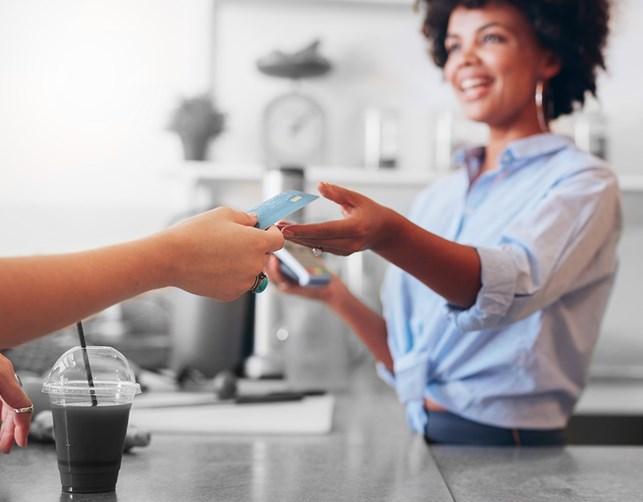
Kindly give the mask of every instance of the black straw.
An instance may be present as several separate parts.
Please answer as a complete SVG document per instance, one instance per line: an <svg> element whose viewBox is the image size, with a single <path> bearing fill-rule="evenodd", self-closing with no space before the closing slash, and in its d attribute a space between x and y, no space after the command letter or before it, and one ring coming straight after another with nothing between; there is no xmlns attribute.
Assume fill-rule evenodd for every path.
<svg viewBox="0 0 643 502"><path fill-rule="evenodd" d="M88 383L90 388L93 389L94 387L93 379L91 369L87 352L86 345L82 323L80 321L76 324L81 347L83 352L83 356L86 372ZM92 403L92 406L97 406L98 402L94 390L90 390L90 394Z"/></svg>

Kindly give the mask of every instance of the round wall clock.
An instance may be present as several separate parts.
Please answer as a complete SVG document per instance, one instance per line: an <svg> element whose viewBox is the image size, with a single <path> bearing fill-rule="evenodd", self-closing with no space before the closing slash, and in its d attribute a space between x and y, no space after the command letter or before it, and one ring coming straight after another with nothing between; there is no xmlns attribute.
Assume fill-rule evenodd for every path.
<svg viewBox="0 0 643 502"><path fill-rule="evenodd" d="M278 97L268 104L264 113L262 128L263 140L268 162L279 165L308 165L321 163L324 148L326 121L324 112L321 106L311 97L297 92L293 92Z"/></svg>

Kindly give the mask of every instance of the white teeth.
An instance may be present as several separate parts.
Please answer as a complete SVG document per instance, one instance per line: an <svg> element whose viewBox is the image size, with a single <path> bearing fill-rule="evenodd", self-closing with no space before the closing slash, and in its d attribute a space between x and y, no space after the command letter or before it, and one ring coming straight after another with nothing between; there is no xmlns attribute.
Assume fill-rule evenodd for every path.
<svg viewBox="0 0 643 502"><path fill-rule="evenodd" d="M490 80L487 78L467 78L462 81L460 86L460 90L465 91L474 87L488 83Z"/></svg>

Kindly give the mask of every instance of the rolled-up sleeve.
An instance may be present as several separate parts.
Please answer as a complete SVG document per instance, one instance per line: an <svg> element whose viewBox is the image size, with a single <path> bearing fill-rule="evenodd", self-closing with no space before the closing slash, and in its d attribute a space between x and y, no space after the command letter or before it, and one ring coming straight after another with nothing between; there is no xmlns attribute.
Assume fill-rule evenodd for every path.
<svg viewBox="0 0 643 502"><path fill-rule="evenodd" d="M503 249L477 248L477 252L480 258L481 266L481 280L482 286L477 296L475 305L466 310L462 310L448 306L449 314L459 329L463 331L472 331L482 329L489 325L497 324L505 317L514 300L516 284L516 275L514 263L510 255Z"/></svg>
<svg viewBox="0 0 643 502"><path fill-rule="evenodd" d="M557 300L563 294L589 283L597 281L613 272L613 260L600 260L600 249L605 248L612 250L620 232L619 196L615 180L611 174L603 172L593 173L591 168L556 184L543 198L537 208L512 224L503 235L497 247L476 247L481 265L481 287L474 305L464 310L447 305L447 314L461 331L471 331L503 326L521 319Z"/></svg>

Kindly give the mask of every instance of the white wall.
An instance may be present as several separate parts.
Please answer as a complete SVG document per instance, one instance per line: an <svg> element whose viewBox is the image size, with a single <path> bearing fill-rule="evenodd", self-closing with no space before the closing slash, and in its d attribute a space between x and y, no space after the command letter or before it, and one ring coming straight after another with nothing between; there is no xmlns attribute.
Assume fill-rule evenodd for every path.
<svg viewBox="0 0 643 502"><path fill-rule="evenodd" d="M643 67L641 53L643 45L643 3L638 0L616 0L613 15L612 32L607 51L607 62L608 70L599 80L599 95L608 121L610 162L619 173L643 175L643 165L640 160L643 155L643 144L640 140L640 132L643 128L643 97L641 93L641 83L643 79Z"/></svg>
<svg viewBox="0 0 643 502"><path fill-rule="evenodd" d="M184 202L166 170L182 157L178 139L164 129L170 110L180 96L210 89L211 0L174 1L170 0L20 0L0 0L0 229L0 254L24 254L84 248L139 236L162 227Z"/></svg>
<svg viewBox="0 0 643 502"><path fill-rule="evenodd" d="M256 60L276 50L291 53L301 49L317 37L321 40L320 53L333 63L332 72L320 78L303 80L300 90L316 98L325 110L329 124L328 147L325 162L330 165L358 166L363 164L363 113L368 106L382 106L397 109L400 120L400 164L403 169L425 170L430 162L431 150L430 140L431 112L451 106L451 93L441 81L440 73L429 62L425 45L419 31L420 16L411 11L411 1L394 5L359 4L337 2L217 0L217 29L215 36L216 93L222 106L231 114L231 130L218 144L215 151L217 161L254 162L262 159L260 139L260 120L263 109L273 98L290 90L290 83L286 79L266 77L256 69Z"/></svg>

